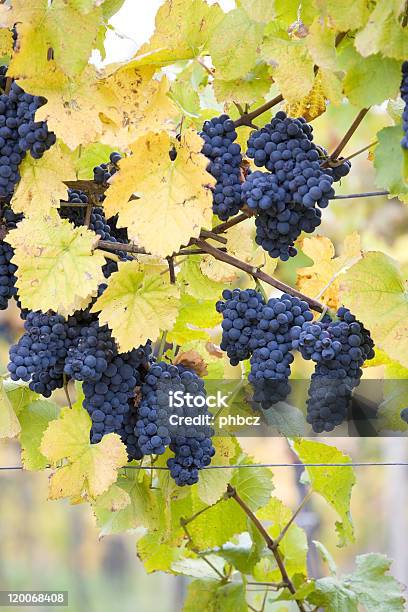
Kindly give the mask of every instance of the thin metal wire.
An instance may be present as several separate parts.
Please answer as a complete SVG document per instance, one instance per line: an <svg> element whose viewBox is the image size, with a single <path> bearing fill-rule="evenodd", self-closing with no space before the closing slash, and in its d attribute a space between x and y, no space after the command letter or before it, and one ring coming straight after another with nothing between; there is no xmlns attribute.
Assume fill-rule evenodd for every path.
<svg viewBox="0 0 408 612"><path fill-rule="evenodd" d="M203 467L202 470L221 469L264 468L299 467L408 467L408 462L359 462L337 463L300 463L279 463L245 464L217 465L211 465ZM120 469L153 470L160 470L169 471L169 468L164 466L143 466L127 465ZM23 470L24 466L0 466L0 471L15 470ZM51 469L51 466L46 466L46 469Z"/></svg>

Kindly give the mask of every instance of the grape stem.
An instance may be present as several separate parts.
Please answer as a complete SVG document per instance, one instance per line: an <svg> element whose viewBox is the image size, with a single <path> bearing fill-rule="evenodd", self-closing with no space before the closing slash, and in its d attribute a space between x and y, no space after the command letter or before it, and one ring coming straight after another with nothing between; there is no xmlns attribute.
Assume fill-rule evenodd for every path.
<svg viewBox="0 0 408 612"><path fill-rule="evenodd" d="M332 199L330 200L347 199L361 198L372 197L390 195L390 191L377 191L375 192L367 192L350 194L342 195L336 195L329 199Z"/></svg>
<svg viewBox="0 0 408 612"><path fill-rule="evenodd" d="M171 257L167 257L167 259L169 270L170 282L171 284L175 284L176 282L176 276L175 272L174 261L173 257L169 256Z"/></svg>
<svg viewBox="0 0 408 612"><path fill-rule="evenodd" d="M270 285L283 292L291 295L305 301L309 304L310 308L318 312L322 312L324 308L324 305L316 300L305 295L288 285L275 278L270 276L261 270L226 253L222 252L214 246L209 244L205 241L200 239L195 239L194 242L197 246L211 255L216 259L230 265L247 273L253 277L258 279Z"/></svg>
<svg viewBox="0 0 408 612"><path fill-rule="evenodd" d="M260 521L242 498L240 497L235 488L228 484L227 491L227 497L234 499L246 514L259 532L265 541L268 549L271 551L275 559L284 583L292 595L296 595L296 590L288 574L278 546L276 542L269 534ZM306 612L305 608L302 601L295 599L298 607L301 612Z"/></svg>

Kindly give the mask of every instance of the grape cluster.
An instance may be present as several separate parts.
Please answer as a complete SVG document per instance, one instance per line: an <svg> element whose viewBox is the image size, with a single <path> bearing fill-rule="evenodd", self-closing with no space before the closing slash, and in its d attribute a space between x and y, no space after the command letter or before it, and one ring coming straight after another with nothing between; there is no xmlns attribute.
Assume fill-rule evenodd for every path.
<svg viewBox="0 0 408 612"><path fill-rule="evenodd" d="M79 381L99 381L106 370L113 357L117 355L116 345L111 333L107 325L100 327L98 321L93 321L89 324L82 327L75 346L69 349L65 360L64 371L69 377Z"/></svg>
<svg viewBox="0 0 408 612"><path fill-rule="evenodd" d="M401 145L403 148L408 150L408 61L404 61L402 65L402 79L400 89L400 93L403 101L405 105L404 108L402 118L403 123L402 124L404 135L401 141Z"/></svg>
<svg viewBox="0 0 408 612"><path fill-rule="evenodd" d="M217 180L213 193L213 211L223 221L236 214L242 206L241 197L241 171L240 167L242 160L241 149L239 144L235 142L237 135L233 121L225 114L204 123L201 135L204 141L202 152L210 161L207 171Z"/></svg>
<svg viewBox="0 0 408 612"><path fill-rule="evenodd" d="M138 408L135 403L135 397L131 397L128 402L129 406L124 415L122 425L115 431L120 437L123 443L125 444L128 457L128 461L143 459L143 454L138 444L137 436L135 432L138 416Z"/></svg>
<svg viewBox="0 0 408 612"><path fill-rule="evenodd" d="M123 157L117 152L111 152L108 163L103 163L97 166L93 169L95 183L103 185L108 183L109 179L116 173L118 169L117 164Z"/></svg>
<svg viewBox="0 0 408 612"><path fill-rule="evenodd" d="M105 434L122 431L127 424L126 417L130 409L129 402L134 397L135 387L140 385L141 379L139 369L146 364L151 349L149 342L146 346L124 354L120 354L114 357L98 381L86 380L83 384L84 400L83 404L91 417L92 422L91 437L91 443L99 443Z"/></svg>
<svg viewBox="0 0 408 612"><path fill-rule="evenodd" d="M262 296L256 291L252 289L242 290L236 289L232 291L228 290L224 290L222 295L225 301L218 301L215 308L223 315L222 328L223 331L221 345L221 349L226 351L232 365L238 365L239 362L249 358L257 344L254 344L253 334L257 323L259 314L264 304Z"/></svg>
<svg viewBox="0 0 408 612"><path fill-rule="evenodd" d="M332 171L322 169L320 161L320 151L312 141L312 128L303 118L295 119L287 117L284 112L279 111L273 120L263 128L251 134L248 143L247 155L254 160L255 166L267 168L268 173L257 172L249 176L242 190L243 198L257 214L256 226L257 230L256 241L273 257L280 257L283 261L296 254L294 243L302 231L310 233L321 223L321 213L319 208L325 208L334 194L332 186L334 180Z"/></svg>
<svg viewBox="0 0 408 612"><path fill-rule="evenodd" d="M333 320L327 315L320 321L311 323L307 322L300 326L293 327L291 332L293 348L298 349L304 358L313 360L316 364L315 371L312 376L307 405L308 411L307 420L312 426L315 432L331 431L346 418L352 391L359 384L362 373L361 368L365 361L374 358L374 344L369 333L364 327L348 309L341 307L337 313L337 320Z"/></svg>
<svg viewBox="0 0 408 612"><path fill-rule="evenodd" d="M262 309L254 338L258 346L254 351L250 361L251 369L248 379L254 387L254 400L260 404L265 409L280 401L284 400L290 392L289 378L291 373L290 366L293 361L291 333L293 326L303 325L312 320L313 316L307 303L287 294L283 294L280 298L270 298Z"/></svg>
<svg viewBox="0 0 408 612"><path fill-rule="evenodd" d="M15 272L17 271L17 266L11 262L14 254L14 250L5 240L1 240L0 243L0 310L4 310L7 308L9 299L16 296L17 290L15 286L16 280Z"/></svg>
<svg viewBox="0 0 408 612"><path fill-rule="evenodd" d="M181 417L200 417L200 423L192 425L179 425L171 434L170 450L174 452L174 457L168 459L167 464L170 469L170 474L178 486L192 485L198 482L199 471L210 464L215 452L212 442L214 432L209 423L211 416L205 404L205 392L204 383L195 372L183 366L177 366L179 379L184 391L185 398L189 394L195 398L196 406L190 405L185 401L183 406L173 410Z"/></svg>

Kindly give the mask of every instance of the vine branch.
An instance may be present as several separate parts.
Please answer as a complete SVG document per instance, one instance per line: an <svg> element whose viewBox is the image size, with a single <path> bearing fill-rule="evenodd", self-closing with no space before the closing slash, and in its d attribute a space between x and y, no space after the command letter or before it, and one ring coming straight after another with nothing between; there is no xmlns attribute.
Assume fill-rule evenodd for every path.
<svg viewBox="0 0 408 612"><path fill-rule="evenodd" d="M277 279L267 274L261 270L226 253L222 252L214 246L209 244L205 241L200 239L195 239L194 241L197 246L215 258L247 273L253 277L258 279L270 285L283 292L291 295L307 302L312 309L318 312L322 312L324 308L324 305L316 300L305 295L297 290Z"/></svg>
<svg viewBox="0 0 408 612"><path fill-rule="evenodd" d="M271 551L275 559L283 581L291 594L296 595L296 590L288 574L283 560L277 544L269 534L263 525L246 503L239 495L236 490L229 484L227 488L227 496L234 499L246 514L264 539L268 549ZM302 612L306 612L305 608L302 601L295 599L299 609Z"/></svg>
<svg viewBox="0 0 408 612"><path fill-rule="evenodd" d="M336 160L347 144L365 116L368 112L370 108L363 108L358 114L349 128L335 149L329 157L327 164L329 165L329 160Z"/></svg>

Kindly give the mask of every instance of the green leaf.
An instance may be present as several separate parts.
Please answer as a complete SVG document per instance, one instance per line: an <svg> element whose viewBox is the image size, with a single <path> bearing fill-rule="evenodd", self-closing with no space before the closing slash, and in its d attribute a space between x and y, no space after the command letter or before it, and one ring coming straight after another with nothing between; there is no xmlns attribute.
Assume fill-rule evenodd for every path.
<svg viewBox="0 0 408 612"><path fill-rule="evenodd" d="M356 564L357 568L353 574L344 578L344 583L349 588L356 593L359 601L364 607L367 612L403 612L405 608L404 604L406 600L402 595L402 589L404 588L393 576L388 574L392 562L385 555L373 553L362 555L356 558Z"/></svg>
<svg viewBox="0 0 408 612"><path fill-rule="evenodd" d="M401 124L396 126L386 127L379 131L377 135L378 144L375 149L374 154L374 164L376 171L376 185L390 191L390 197L398 197L401 201L408 202L408 185L404 178L404 154L400 143L403 136L403 132Z"/></svg>
<svg viewBox="0 0 408 612"><path fill-rule="evenodd" d="M195 580L190 584L182 612L196 612L198 601L201 609L207 612L247 612L248 609L245 598L245 588L243 584L231 584L221 585L220 582L199 580Z"/></svg>
<svg viewBox="0 0 408 612"><path fill-rule="evenodd" d="M81 146L78 152L78 158L75 165L79 180L93 180L93 168L99 164L107 162L112 149L110 146L99 143L95 144L91 144L86 146Z"/></svg>
<svg viewBox="0 0 408 612"><path fill-rule="evenodd" d="M354 63L347 72L344 82L344 91L351 103L359 107L368 107L377 104L381 104L386 98L394 98L398 94L401 78L401 71L400 62L392 59L382 57L380 54L373 55L365 59L356 53L354 59Z"/></svg>
<svg viewBox="0 0 408 612"><path fill-rule="evenodd" d="M179 560L172 564L171 569L174 573L196 578L212 580L218 577L216 573L203 558L185 558L180 560ZM221 574L223 571L225 562L218 556L214 554L206 554L206 558Z"/></svg>
<svg viewBox="0 0 408 612"><path fill-rule="evenodd" d="M272 79L270 67L265 64L261 63L256 66L244 77L232 80L215 78L214 83L214 91L217 99L221 102L237 102L243 104L251 104L255 102L261 97L266 95L270 89L272 84Z"/></svg>
<svg viewBox="0 0 408 612"><path fill-rule="evenodd" d="M240 468L236 470L232 479L231 484L236 490L241 499L249 506L252 511L255 511L266 504L270 498L271 493L274 488L272 480L273 476L270 468ZM240 463L247 464L253 463L248 457L243 457Z"/></svg>
<svg viewBox="0 0 408 612"><path fill-rule="evenodd" d="M10 379L6 379L3 384L4 384L4 388L16 414L18 415L32 402L40 397L35 393L29 389L28 384L21 381L13 381Z"/></svg>
<svg viewBox="0 0 408 612"><path fill-rule="evenodd" d="M234 566L239 571L245 574L253 574L254 567L260 560L265 548L265 543L262 537L252 523L248 527L251 537L251 541L248 543L246 538L239 538L239 543L235 544L228 542L218 550L218 554L230 564Z"/></svg>
<svg viewBox="0 0 408 612"><path fill-rule="evenodd" d="M198 495L203 502L209 505L214 504L226 491L228 482L230 481L233 471L228 469L212 469L201 472L197 487ZM228 465L234 457L236 448L232 440L228 438L215 437L213 442L216 452L211 463L212 466L221 465Z"/></svg>
<svg viewBox="0 0 408 612"><path fill-rule="evenodd" d="M308 601L313 604L320 606L325 610L330 610L330 612L358 612L358 603L356 594L350 589L343 585L337 578L331 577L326 577L315 581L315 590L312 594L308 596Z"/></svg>
<svg viewBox="0 0 408 612"><path fill-rule="evenodd" d="M310 481L312 489L323 497L336 511L341 519L342 523L335 523L340 539L340 547L348 540L354 542L353 528L350 511L351 490L355 483L354 470L350 467L306 467L305 469ZM334 447L317 442L297 438L293 444L294 450L303 463L350 463L350 458Z"/></svg>
<svg viewBox="0 0 408 612"><path fill-rule="evenodd" d="M209 49L216 71L217 75L224 79L236 79L246 76L255 65L259 51L259 46L262 40L263 32L263 27L261 24L251 20L246 12L241 9L235 9L226 14L213 33L209 45ZM238 39L241 44L236 44Z"/></svg>
<svg viewBox="0 0 408 612"><path fill-rule="evenodd" d="M274 19L276 15L276 10L273 2L269 0L238 0L237 3L238 8L243 8L250 18L255 21L266 24Z"/></svg>
<svg viewBox="0 0 408 612"><path fill-rule="evenodd" d="M0 438L13 438L21 431L21 427L12 404L3 386L3 381L0 381Z"/></svg>
<svg viewBox="0 0 408 612"><path fill-rule="evenodd" d="M198 300L186 294L183 294L180 301L180 306L177 318L174 325L168 333L168 341L181 345L192 340L204 339L208 341L209 337L208 332L204 330L219 324L221 319L220 314L216 312L213 301L209 300Z"/></svg>
<svg viewBox="0 0 408 612"><path fill-rule="evenodd" d="M366 0L344 0L340 3L336 0L315 0L316 7L317 7L322 15L326 15L330 20L338 31L345 32L349 30L356 30L364 24L368 16L368 8Z"/></svg>
<svg viewBox="0 0 408 612"><path fill-rule="evenodd" d="M405 60L408 55L408 38L406 34L406 30L398 17L399 10L394 13L393 3L386 0L379 0L376 5L365 27L356 35L355 44L359 52L364 56L380 53L384 56L400 60ZM403 13L404 7L402 2L399 5Z"/></svg>
<svg viewBox="0 0 408 612"><path fill-rule="evenodd" d="M102 3L102 8L104 20L108 20L115 14L119 11L123 4L124 4L125 0L104 0L103 5Z"/></svg>
<svg viewBox="0 0 408 612"><path fill-rule="evenodd" d="M198 94L190 82L176 80L171 87L170 97L179 107L184 114L193 117L200 117L200 99Z"/></svg>
<svg viewBox="0 0 408 612"><path fill-rule="evenodd" d="M397 262L381 252L367 252L358 263L351 267L342 282L340 288L343 301L357 317L361 319L370 331L376 344L385 351L391 357L399 361L403 366L408 367L408 297L405 279L400 270Z"/></svg>
<svg viewBox="0 0 408 612"><path fill-rule="evenodd" d="M328 564L329 569L331 574L334 576L337 574L337 567L335 562L332 556L325 546L320 542L316 540L312 540L323 561Z"/></svg>
<svg viewBox="0 0 408 612"><path fill-rule="evenodd" d="M29 404L20 415L19 418L22 430L20 434L20 440L22 448L22 461L25 469L30 470L42 470L48 465L48 461L45 456L41 453L40 448L42 437L50 422L58 417L59 409L55 403L43 400L38 400Z"/></svg>
<svg viewBox="0 0 408 612"><path fill-rule="evenodd" d="M180 265L180 271L177 276L177 283L191 296L199 300L216 300L221 298L222 291L225 287L224 283L219 283L210 279L201 272L200 264L201 260L201 256L193 255L195 256L190 256Z"/></svg>

